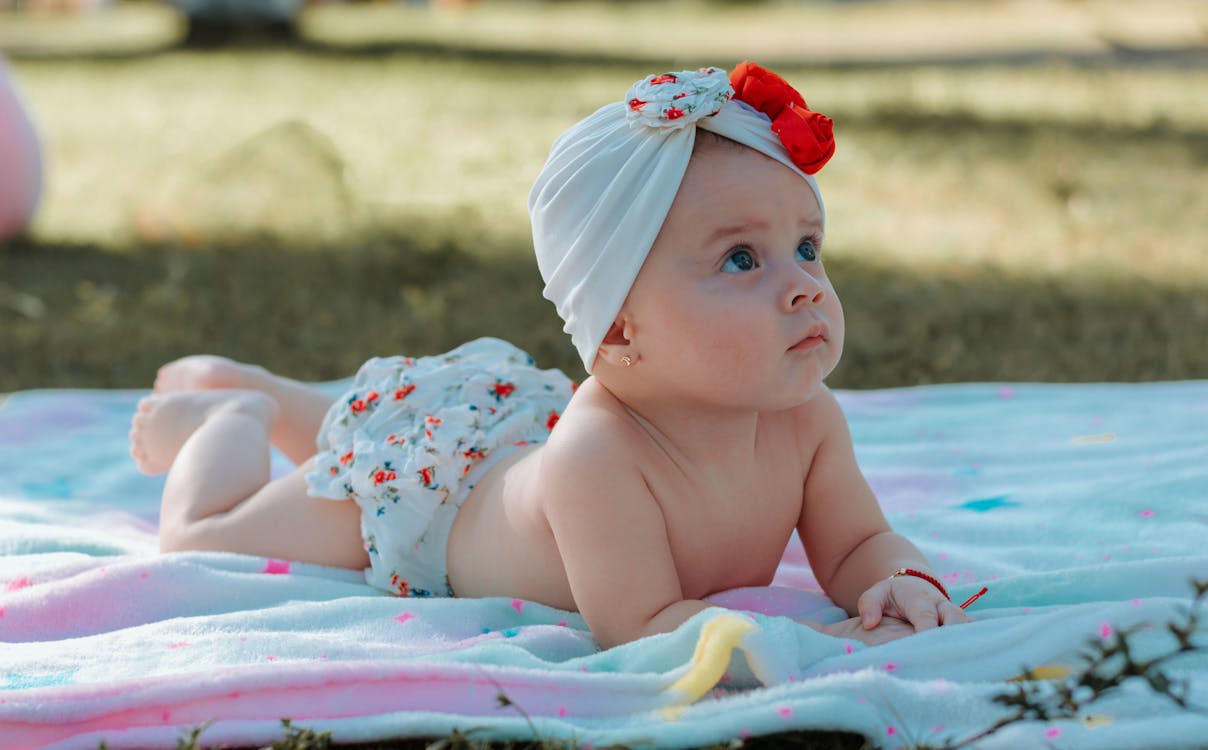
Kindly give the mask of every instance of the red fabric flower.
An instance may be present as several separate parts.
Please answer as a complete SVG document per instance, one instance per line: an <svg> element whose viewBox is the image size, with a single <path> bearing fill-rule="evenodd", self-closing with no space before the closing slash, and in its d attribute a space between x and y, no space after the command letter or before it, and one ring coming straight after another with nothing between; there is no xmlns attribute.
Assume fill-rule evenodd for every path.
<svg viewBox="0 0 1208 750"><path fill-rule="evenodd" d="M676 75L669 73L653 77L650 81L651 84L675 83L678 79Z"/></svg>
<svg viewBox="0 0 1208 750"><path fill-rule="evenodd" d="M664 114L668 120L675 120L684 116L685 112L684 110L678 107L669 107Z"/></svg>
<svg viewBox="0 0 1208 750"><path fill-rule="evenodd" d="M412 384L406 384L394 391L394 400L400 400L404 399L412 392L416 389L416 385Z"/></svg>
<svg viewBox="0 0 1208 750"><path fill-rule="evenodd" d="M640 110L648 103L635 97L629 100L628 105L630 109L635 110Z"/></svg>
<svg viewBox="0 0 1208 750"><path fill-rule="evenodd" d="M730 82L735 91L735 98L748 104L767 115L772 121L771 128L778 136L788 151L794 163L807 174L816 174L834 154L833 120L809 109L800 93L776 73L748 61L737 66L730 74Z"/></svg>
<svg viewBox="0 0 1208 750"><path fill-rule="evenodd" d="M395 588L397 595L401 597L408 597L410 592L409 582L401 578L397 573L393 573L391 577L391 583Z"/></svg>
<svg viewBox="0 0 1208 750"><path fill-rule="evenodd" d="M558 422L560 418L560 416L557 412L551 411L547 418L546 425L547 429L552 431Z"/></svg>

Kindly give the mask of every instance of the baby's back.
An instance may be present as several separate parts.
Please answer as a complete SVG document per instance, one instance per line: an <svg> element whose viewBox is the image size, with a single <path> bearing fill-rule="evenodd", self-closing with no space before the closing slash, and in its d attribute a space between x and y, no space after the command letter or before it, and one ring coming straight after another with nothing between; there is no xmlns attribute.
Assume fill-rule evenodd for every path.
<svg viewBox="0 0 1208 750"><path fill-rule="evenodd" d="M699 599L733 587L769 585L800 515L805 461L812 436L800 434L800 419L793 411L759 415L752 448L718 449L719 460L708 465L695 465L591 378L576 393L547 444L519 449L499 462L482 479L462 506L450 537L448 564L451 584L458 596L513 596L582 612L585 597L615 599L662 591L681 599Z"/></svg>

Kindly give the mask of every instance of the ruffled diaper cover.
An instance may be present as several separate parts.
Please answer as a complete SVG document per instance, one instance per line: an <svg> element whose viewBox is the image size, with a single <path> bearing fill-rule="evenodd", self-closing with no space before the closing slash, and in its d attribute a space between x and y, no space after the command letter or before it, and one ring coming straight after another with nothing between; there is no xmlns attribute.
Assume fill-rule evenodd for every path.
<svg viewBox="0 0 1208 750"><path fill-rule="evenodd" d="M318 452L313 470L306 475L309 494L318 497L354 500L361 509L361 532L371 563L365 574L369 584L402 596L453 596L445 567L448 536L458 509L477 481L495 463L517 447L545 441L570 398L575 385L561 371L537 369L530 355L499 339L482 338L439 356L375 358L361 366L350 389L328 410L317 438Z"/></svg>

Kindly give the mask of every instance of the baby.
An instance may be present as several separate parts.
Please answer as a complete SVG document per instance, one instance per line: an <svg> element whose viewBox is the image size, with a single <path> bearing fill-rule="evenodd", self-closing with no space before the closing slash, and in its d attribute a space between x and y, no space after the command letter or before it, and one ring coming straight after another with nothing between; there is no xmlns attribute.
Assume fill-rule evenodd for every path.
<svg viewBox="0 0 1208 750"><path fill-rule="evenodd" d="M535 247L547 297L555 303L590 376L579 386L503 341L481 338L441 356L373 358L336 403L307 385L216 356L189 357L166 365L133 417L132 454L144 473L166 472L160 535L162 550L224 550L360 569L371 584L403 596L517 597L580 612L603 648L673 629L710 605L704 598L726 589L769 584L795 529L824 592L853 618L818 630L872 644L969 618L952 602L916 547L890 529L856 462L844 415L823 381L839 360L845 334L842 308L822 265L824 209L813 175L832 154L831 123L776 74L746 62L729 75L717 68L650 76L560 136L529 197ZM291 475L269 481L269 443L299 465Z"/></svg>

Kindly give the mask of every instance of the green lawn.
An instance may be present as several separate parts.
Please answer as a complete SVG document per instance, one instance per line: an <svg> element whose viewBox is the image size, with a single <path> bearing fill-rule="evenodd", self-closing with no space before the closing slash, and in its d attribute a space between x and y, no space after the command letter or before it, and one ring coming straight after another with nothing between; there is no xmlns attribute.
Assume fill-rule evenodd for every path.
<svg viewBox="0 0 1208 750"><path fill-rule="evenodd" d="M72 34L55 36L49 19L5 19L13 64L49 145L48 190L31 236L0 250L0 349L15 352L0 368L0 391L45 386L142 387L164 359L200 349L260 361L303 378L339 378L373 352L433 352L479 334L503 335L532 350L541 362L579 372L551 307L541 299L527 233L524 196L555 135L649 70L752 58L778 60L781 71L838 124L839 153L820 176L828 206L830 267L851 321L846 360L831 382L846 388L971 380L1124 380L1208 377L1205 235L1208 213L1202 183L1208 152L1208 100L1188 93L1208 89L1208 63L1186 55L1195 6L1171 0L1138 25L1108 4L1089 2L1075 15L1058 3L1000 23L992 40L970 9L931 4L763 4L745 9L685 2L614 5L484 3L456 14L384 6L330 7L304 18L302 43L193 51L164 47L165 17L139 4L102 18L89 48L86 21L71 21ZM1148 45L1149 56L1113 54L1122 45ZM923 28L948 28L925 49ZM720 55L703 54L715 38Z"/></svg>
<svg viewBox="0 0 1208 750"><path fill-rule="evenodd" d="M255 360L308 379L341 377L374 351L432 352L482 333L509 337L549 364L577 370L551 307L542 300L528 242L524 198L554 136L652 65L582 60L575 56L481 58L470 50L420 53L397 47L328 47L179 51L121 57L24 57L13 62L49 145L48 191L32 236L0 251L0 348L16 353L0 367L0 391L45 386L139 387L165 358L200 349ZM840 150L820 177L828 203L830 264L851 321L847 358L833 385L869 387L961 380L1126 380L1208 377L1205 236L1208 207L1201 190L1208 145L1206 100L1185 93L1208 88L1204 68L1049 65L781 67L816 106L837 118Z"/></svg>

